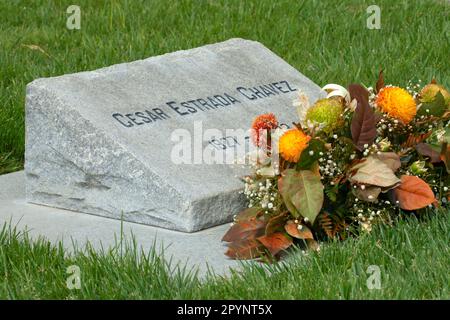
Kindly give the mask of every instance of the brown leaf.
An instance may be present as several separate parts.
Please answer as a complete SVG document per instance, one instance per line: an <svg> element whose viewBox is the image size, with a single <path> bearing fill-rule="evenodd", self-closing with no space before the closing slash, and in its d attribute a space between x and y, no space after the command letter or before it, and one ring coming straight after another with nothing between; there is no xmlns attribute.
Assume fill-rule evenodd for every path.
<svg viewBox="0 0 450 320"><path fill-rule="evenodd" d="M286 212L284 212L276 216L271 217L268 222L265 229L265 234L267 235L284 230L284 225L287 218L287 216Z"/></svg>
<svg viewBox="0 0 450 320"><path fill-rule="evenodd" d="M424 143L420 143L415 146L416 150L420 155L431 158L430 159L430 162L433 163L437 163L441 162L441 158L440 153L434 150L429 144Z"/></svg>
<svg viewBox="0 0 450 320"><path fill-rule="evenodd" d="M233 259L251 259L259 257L263 254L264 250L263 246L260 242L255 239L245 239L247 240L242 240L230 243L228 246L228 249L225 254L229 257Z"/></svg>
<svg viewBox="0 0 450 320"><path fill-rule="evenodd" d="M25 47L32 50L41 52L42 53L48 57L52 57L43 49L39 45L29 44L21 44L22 47Z"/></svg>
<svg viewBox="0 0 450 320"><path fill-rule="evenodd" d="M450 146L446 143L448 142L444 142L442 145L440 157L443 162L444 162L447 172L448 173L450 173Z"/></svg>
<svg viewBox="0 0 450 320"><path fill-rule="evenodd" d="M400 158L399 155L394 152L382 152L375 154L374 157L380 160L384 163L394 172L395 172L400 168L401 164Z"/></svg>
<svg viewBox="0 0 450 320"><path fill-rule="evenodd" d="M267 248L272 255L275 255L281 251L286 249L291 246L293 242L291 237L280 232L276 233L274 233L270 235L265 235L258 238L259 241L263 244L265 248Z"/></svg>
<svg viewBox="0 0 450 320"><path fill-rule="evenodd" d="M312 239L307 239L306 242L307 240L307 245L309 249L314 251L319 252L320 250L320 246L318 242L316 240Z"/></svg>
<svg viewBox="0 0 450 320"><path fill-rule="evenodd" d="M251 220L255 219L262 213L263 209L258 207L250 207L252 208L248 208L242 211L238 214L236 215L235 220L236 222L240 222L244 221Z"/></svg>
<svg viewBox="0 0 450 320"><path fill-rule="evenodd" d="M291 220L287 221L286 225L284 227L287 233L291 236L295 238L302 239L314 239L313 235L311 231L307 226L303 225L302 226L300 230L298 228L298 224Z"/></svg>
<svg viewBox="0 0 450 320"><path fill-rule="evenodd" d="M254 239L264 234L266 223L265 221L258 219L244 221L235 223L227 232L222 239L222 241L230 242L243 240L248 239Z"/></svg>
<svg viewBox="0 0 450 320"><path fill-rule="evenodd" d="M376 186L384 188L390 188L394 186L400 182L391 169L385 163L378 159L373 156L369 156L364 161L357 164L350 168L350 172L356 171L349 179L353 184L370 185Z"/></svg>
<svg viewBox="0 0 450 320"><path fill-rule="evenodd" d="M415 210L423 208L435 202L435 197L433 192L428 184L417 176L413 176L403 175L401 178L401 185L394 189L395 195L399 203L401 208L405 210Z"/></svg>
<svg viewBox="0 0 450 320"><path fill-rule="evenodd" d="M417 144L422 142L426 139L431 136L432 132L433 131L429 131L429 132L416 136L412 134L410 134L405 142L401 145L403 149L404 148L407 148L415 146Z"/></svg>
<svg viewBox="0 0 450 320"><path fill-rule="evenodd" d="M334 238L339 235L340 232L347 227L346 222L338 220L341 222L338 222L334 220L328 212L323 212L319 217L319 225L320 227L325 233L329 238Z"/></svg>
<svg viewBox="0 0 450 320"><path fill-rule="evenodd" d="M377 132L376 130L375 115L373 109L369 106L368 99L368 92L365 88L360 85L356 84L351 84L349 87L349 91L352 99L357 99L357 106L352 119L351 128L351 132L353 141L357 149L361 151L364 149L364 145L372 145L372 144L376 137Z"/></svg>
<svg viewBox="0 0 450 320"><path fill-rule="evenodd" d="M384 70L380 69L378 80L376 84L376 91L377 93L385 86L383 74L383 71Z"/></svg>
<svg viewBox="0 0 450 320"><path fill-rule="evenodd" d="M380 187L374 186L367 186L363 189L360 188L362 187L352 188L352 190L353 194L359 199L368 202L376 202L378 197L382 190Z"/></svg>

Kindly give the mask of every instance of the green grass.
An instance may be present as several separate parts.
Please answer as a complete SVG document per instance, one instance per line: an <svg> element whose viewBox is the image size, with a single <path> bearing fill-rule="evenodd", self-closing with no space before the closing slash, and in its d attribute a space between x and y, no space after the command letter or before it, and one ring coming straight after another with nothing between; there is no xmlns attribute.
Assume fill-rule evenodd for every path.
<svg viewBox="0 0 450 320"><path fill-rule="evenodd" d="M33 79L87 70L238 37L259 40L318 84L362 82L367 85L373 85L380 67L384 67L387 83L405 84L412 79L430 80L434 77L446 86L450 87L450 25L448 1L375 0L381 8L382 30L366 29L367 7L375 1L295 0L247 0L136 1L45 1L0 1L0 174L18 170L24 165L24 115L25 85ZM378 228L372 233L359 239L325 245L319 255L310 253L305 259L292 259L288 266L273 264L270 277L261 267L246 267L243 274L235 274L225 279L214 275L203 279L185 270L174 270L163 257L152 252L137 258L137 251L131 247L120 254L120 249L99 253L89 249L69 255L60 246L53 246L44 240L31 241L24 235L7 228L0 233L0 298L104 298L160 298L164 299L193 298L320 298L373 298L394 299L449 298L449 213L442 213L431 219L419 223L413 219L400 222L396 229ZM66 30L66 8L75 2L82 10L81 31ZM70 291L66 287L66 267L77 264L82 270L82 289ZM377 265L381 267L382 290L368 290L366 285L368 265Z"/></svg>
<svg viewBox="0 0 450 320"><path fill-rule="evenodd" d="M61 244L54 246L42 239L30 241L27 235L6 227L0 233L0 298L17 299L232 299L450 299L450 275L448 271L450 256L449 246L450 236L449 230L450 212L441 212L420 222L415 217L398 222L396 228L378 227L371 233L360 238L323 245L320 252L301 257L300 252L290 256L289 264L276 264L268 266L269 272L265 271L263 266L245 266L242 273L234 273L227 277L209 275L200 279L195 272L189 272L180 266L176 268L155 252L140 254L135 245L117 246L111 250L98 253L89 248L76 251L69 255L64 251ZM66 288L67 266L77 265L81 272L81 290L70 290ZM366 283L369 276L366 272L370 265L377 265L381 272L381 289L368 289Z"/></svg>
<svg viewBox="0 0 450 320"><path fill-rule="evenodd" d="M320 85L332 82L344 84L359 82L372 85L381 66L385 67L387 82L404 85L411 79L430 80L433 76L448 87L450 83L450 65L448 61L450 53L450 25L448 1L438 0L397 1L379 0L374 2L381 7L381 30L366 29L367 7L375 1L293 0L207 0L171 1L169 6L166 0L142 1L86 1L11 0L0 2L0 156L10 154L11 161L5 165L0 161L0 172L12 171L22 167L24 155L24 107L25 85L35 78L53 76L87 70L224 40L235 37L259 40ZM74 2L81 7L81 31L66 29L66 8ZM39 45L40 50L28 45Z"/></svg>

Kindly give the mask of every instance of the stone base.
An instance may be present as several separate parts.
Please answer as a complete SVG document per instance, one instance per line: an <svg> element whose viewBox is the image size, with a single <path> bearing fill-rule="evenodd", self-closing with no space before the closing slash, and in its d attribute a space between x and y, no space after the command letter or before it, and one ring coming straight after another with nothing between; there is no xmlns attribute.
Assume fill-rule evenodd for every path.
<svg viewBox="0 0 450 320"><path fill-rule="evenodd" d="M70 252L73 248L73 241L80 248L89 241L96 249L112 247L116 243L116 239L120 239L121 221L87 214L80 214L76 212L27 203L25 199L25 176L23 171L0 176L0 224L9 223L21 230L28 229L31 237L43 236L54 243L62 240L66 249ZM230 267L236 267L240 265L239 261L229 260L224 254L226 247L220 240L230 224L223 225L193 233L184 233L135 223L123 222L123 229L125 237L130 239L132 234L140 247L147 251L155 244L159 251L163 246L166 259L172 258L173 263L187 264L188 268L199 267L199 274L205 274L209 266L216 274L227 274Z"/></svg>

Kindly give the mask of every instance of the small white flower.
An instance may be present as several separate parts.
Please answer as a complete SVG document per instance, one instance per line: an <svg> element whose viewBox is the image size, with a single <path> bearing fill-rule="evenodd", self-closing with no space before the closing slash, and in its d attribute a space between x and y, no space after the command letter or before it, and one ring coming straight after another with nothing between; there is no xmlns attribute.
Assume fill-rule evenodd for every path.
<svg viewBox="0 0 450 320"><path fill-rule="evenodd" d="M312 149L310 152L309 150L309 155L312 156L314 155L314 151Z"/></svg>
<svg viewBox="0 0 450 320"><path fill-rule="evenodd" d="M267 209L272 209L273 207L273 203L268 203L267 207L269 208Z"/></svg>
<svg viewBox="0 0 450 320"><path fill-rule="evenodd" d="M304 219L305 222L308 222L309 220L306 216Z"/></svg>
<svg viewBox="0 0 450 320"><path fill-rule="evenodd" d="M444 191L448 191L448 187L444 187L443 189Z"/></svg>

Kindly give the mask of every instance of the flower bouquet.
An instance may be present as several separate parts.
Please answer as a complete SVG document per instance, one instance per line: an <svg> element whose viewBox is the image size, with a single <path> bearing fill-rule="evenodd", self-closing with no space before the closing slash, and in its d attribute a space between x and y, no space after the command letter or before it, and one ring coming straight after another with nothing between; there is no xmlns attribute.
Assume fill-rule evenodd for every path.
<svg viewBox="0 0 450 320"><path fill-rule="evenodd" d="M319 249L319 240L334 238L341 239L371 231L373 224L394 225L396 216L404 214L418 214L447 205L449 193L450 143L450 93L434 80L425 86L410 83L406 89L385 84L381 71L375 88L352 84L347 88L333 84L324 86L327 96L311 105L306 95L301 92L294 104L297 109L299 118L290 129L280 127L276 117L271 113L258 116L252 124L252 140L257 149L251 156L254 173L243 178L244 186L243 192L248 200L248 208L235 216L232 225L222 239L228 243L227 256L234 259L249 259L258 258L271 261L280 257L282 253L296 242L315 250Z"/></svg>

